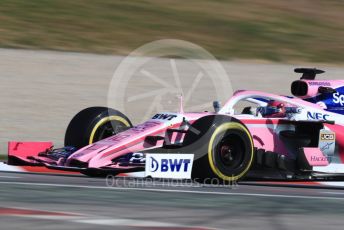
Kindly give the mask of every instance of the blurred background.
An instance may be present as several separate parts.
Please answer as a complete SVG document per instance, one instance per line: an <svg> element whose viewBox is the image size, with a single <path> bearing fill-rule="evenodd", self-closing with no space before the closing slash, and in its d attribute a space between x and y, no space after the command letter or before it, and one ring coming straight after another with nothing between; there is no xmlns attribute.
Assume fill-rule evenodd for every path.
<svg viewBox="0 0 344 230"><path fill-rule="evenodd" d="M176 38L189 41L204 47L218 58L225 59L256 59L285 62L296 61L335 63L342 63L344 59L343 53L344 49L344 2L340 0L227 0L201 0L179 1L139 0L125 1L101 0L94 1L90 0L36 0L32 1L18 0L1 0L0 5L1 28L0 33L0 46L10 48L38 49L126 55L134 49L150 41L167 38Z"/></svg>
<svg viewBox="0 0 344 230"><path fill-rule="evenodd" d="M204 48L218 59L228 73L233 89L254 89L289 95L289 84L299 76L293 73L293 68L300 66L324 68L327 72L326 79L343 77L344 47L344 0L231 0L227 1L219 0L162 1L158 0L126 1L102 0L31 0L0 0L0 6L0 106L0 153L5 154L7 140L53 140L57 146L62 146L64 133L69 121L77 112L86 107L98 105L107 105L107 97L109 85L116 69L126 55L146 43L161 39L178 39L188 41ZM153 60L145 70L166 81L172 79L171 66L158 60ZM182 83L191 83L183 88L190 88L197 74L188 63L178 59L176 63ZM127 92L150 91L162 86L152 84L137 73L142 82L134 79L132 85L126 85ZM209 83L203 82L198 92L204 94L193 100L201 104L215 99L214 89L209 88ZM134 122L141 121L138 116L152 98L129 105L137 110L128 115Z"/></svg>

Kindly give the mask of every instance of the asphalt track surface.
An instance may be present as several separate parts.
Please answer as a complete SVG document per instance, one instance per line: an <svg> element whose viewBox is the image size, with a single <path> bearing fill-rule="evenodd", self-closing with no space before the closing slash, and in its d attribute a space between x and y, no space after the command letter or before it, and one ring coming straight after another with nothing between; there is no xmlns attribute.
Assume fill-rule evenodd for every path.
<svg viewBox="0 0 344 230"><path fill-rule="evenodd" d="M102 178L90 178L83 176L44 175L23 173L10 173L0 172L0 229L146 229L288 229L343 229L344 199L344 190L338 189L326 189L284 186L260 186L243 183L230 186L213 186L194 183L169 183L136 178L119 178L115 181Z"/></svg>

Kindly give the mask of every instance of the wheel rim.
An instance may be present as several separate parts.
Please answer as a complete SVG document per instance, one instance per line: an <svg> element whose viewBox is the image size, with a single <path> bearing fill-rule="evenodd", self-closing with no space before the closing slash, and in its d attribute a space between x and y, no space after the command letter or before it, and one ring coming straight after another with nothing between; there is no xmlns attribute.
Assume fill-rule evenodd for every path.
<svg viewBox="0 0 344 230"><path fill-rule="evenodd" d="M127 126L122 123L118 121L109 121L101 125L96 131L93 140L93 142L96 142L104 139L117 134L120 132L121 132L128 128Z"/></svg>
<svg viewBox="0 0 344 230"><path fill-rule="evenodd" d="M234 134L230 134L225 136L217 146L216 149L216 154L218 154L220 162L225 168L235 169L241 167L244 161L245 151L245 146L243 140L238 136Z"/></svg>
<svg viewBox="0 0 344 230"><path fill-rule="evenodd" d="M249 132L245 127L245 126L237 122L228 122L222 124L216 128L212 134L208 146L208 161L212 172L216 176L225 181L236 181L242 178L248 172L252 165L254 154L253 141ZM220 154L219 150L221 145L220 143L224 143L227 140L231 140L235 143L237 139L240 147L242 145L243 155L243 160L239 160L240 163L233 167L229 167L222 163L220 159Z"/></svg>

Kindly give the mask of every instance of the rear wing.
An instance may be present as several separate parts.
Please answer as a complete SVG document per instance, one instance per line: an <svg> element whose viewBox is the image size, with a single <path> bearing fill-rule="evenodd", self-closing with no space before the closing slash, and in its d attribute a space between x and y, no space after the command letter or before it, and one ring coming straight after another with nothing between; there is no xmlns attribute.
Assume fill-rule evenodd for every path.
<svg viewBox="0 0 344 230"><path fill-rule="evenodd" d="M303 80L314 80L317 74L321 74L326 72L324 71L319 69L313 68L295 68L294 71L296 73L302 73L302 75L300 79Z"/></svg>

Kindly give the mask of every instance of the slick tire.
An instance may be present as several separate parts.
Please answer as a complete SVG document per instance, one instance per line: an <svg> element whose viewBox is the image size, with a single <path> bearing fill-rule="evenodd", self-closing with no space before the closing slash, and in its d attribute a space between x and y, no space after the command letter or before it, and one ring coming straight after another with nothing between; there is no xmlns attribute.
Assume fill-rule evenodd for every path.
<svg viewBox="0 0 344 230"><path fill-rule="evenodd" d="M236 119L227 116L219 115L215 115L201 118L194 123L191 130L186 134L184 142L185 148L189 148L189 151L195 153L195 158L192 173L192 178L205 183L212 183L214 178L224 182L235 182L243 178L253 165L254 153L253 141L251 135L246 126Z"/></svg>
<svg viewBox="0 0 344 230"><path fill-rule="evenodd" d="M68 126L65 134L65 138L64 142L65 146L72 146L78 148L78 149L108 137L114 135L131 127L132 125L129 119L125 115L118 111L110 108L102 107L91 107L85 109L81 111L73 117Z"/></svg>

